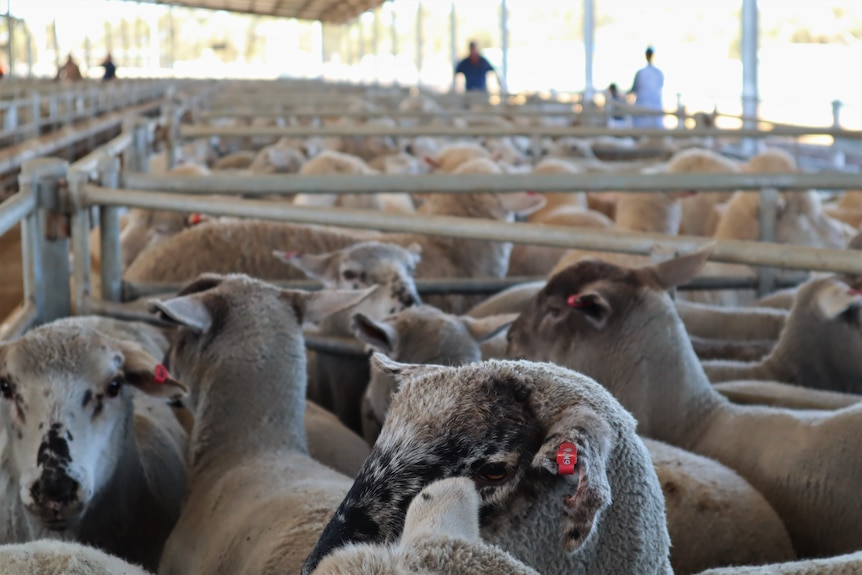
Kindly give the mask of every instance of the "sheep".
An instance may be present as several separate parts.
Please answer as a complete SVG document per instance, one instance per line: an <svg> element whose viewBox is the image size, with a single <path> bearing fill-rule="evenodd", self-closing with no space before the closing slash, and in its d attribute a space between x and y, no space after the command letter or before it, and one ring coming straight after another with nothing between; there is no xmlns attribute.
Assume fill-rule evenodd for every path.
<svg viewBox="0 0 862 575"><path fill-rule="evenodd" d="M469 310L466 315L476 318L484 318L494 315L512 313L520 313L526 305L545 285L545 281L537 281L518 284L500 292L486 299Z"/></svg>
<svg viewBox="0 0 862 575"><path fill-rule="evenodd" d="M794 557L789 539L778 518L759 493L737 475L720 464L656 441L645 441L665 495L670 535L673 546L671 560L676 574L693 573L710 566L729 564L732 560L740 563L777 561ZM481 358L478 342L484 341L505 329L517 316L512 314L493 316L480 320L451 316L426 306L407 309L382 321L375 322L359 314L354 314L354 334L373 349L401 363L455 365L478 362ZM363 432L366 440L372 445L380 433L395 385L394 378L379 370L374 370L363 401Z"/></svg>
<svg viewBox="0 0 862 575"><path fill-rule="evenodd" d="M586 194L582 192L546 192L542 194L546 200L546 205L529 216L528 221L535 221L559 207L565 205L570 205L586 210L588 207ZM568 174L574 176L583 172L582 170L572 163L561 159L553 158L546 158L537 164L533 169L533 174Z"/></svg>
<svg viewBox="0 0 862 575"><path fill-rule="evenodd" d="M690 335L690 340L697 356L702 360L725 360L748 361L757 361L768 355L775 347L776 341L771 339L761 340L729 340L704 338Z"/></svg>
<svg viewBox="0 0 862 575"><path fill-rule="evenodd" d="M786 311L769 308L750 307L740 308L726 308L682 300L677 300L676 305L677 312L690 336L720 340L777 340L787 321L788 315Z"/></svg>
<svg viewBox="0 0 862 575"><path fill-rule="evenodd" d="M334 230L329 228L257 221L247 221L194 227L149 250L126 271L124 279L134 282L187 281L203 272L230 273L240 272L264 279L287 279L297 277L270 256L272 249L293 250L315 253L336 250L360 241L374 239L404 246L418 243L422 251L422 260L417 264L416 277L454 278L475 277L506 277L512 244L507 242L477 241L415 234L384 234L368 232ZM525 193L479 193L466 195L431 194L420 211L428 215L446 215L511 221L516 214L527 215L544 204L542 197ZM475 296L434 296L427 301L448 312L461 313L474 304ZM475 169L466 164L463 169Z"/></svg>
<svg viewBox="0 0 862 575"><path fill-rule="evenodd" d="M425 160L434 172L451 173L463 164L471 160L479 158L490 159L492 154L479 144L470 142L459 142L444 146L435 156L426 156Z"/></svg>
<svg viewBox="0 0 862 575"><path fill-rule="evenodd" d="M745 379L778 381L812 388L851 393L862 393L862 367L858 360L862 347L862 294L836 278L822 278L809 281L799 289L785 328L774 350L760 361L751 363L715 361L704 362L704 370L712 383Z"/></svg>
<svg viewBox="0 0 862 575"><path fill-rule="evenodd" d="M248 166L250 172L258 174L266 174L295 173L300 172L306 162L306 156L302 151L297 148L279 143L264 147L257 153L252 161Z"/></svg>
<svg viewBox="0 0 862 575"><path fill-rule="evenodd" d="M0 541L10 543L50 537L79 541L155 571L166 538L178 517L185 488L185 453L187 436L164 399L174 399L186 389L136 343L111 337L73 319L36 328L20 338L0 344L0 422L0 482L4 504L0 511Z"/></svg>
<svg viewBox="0 0 862 575"><path fill-rule="evenodd" d="M304 321L318 321L329 313L356 304L371 293L327 290L318 292L287 291L246 276L206 274L186 286L175 299L151 302L151 311L178 329L168 359L176 375L190 385L190 397L197 415L189 450L189 489L180 517L165 546L159 570L162 575L228 573L296 573L318 535L350 485L348 478L309 457L302 420L305 406L305 354L300 325Z"/></svg>
<svg viewBox="0 0 862 575"><path fill-rule="evenodd" d="M711 252L707 249L641 269L629 269L598 261L584 261L554 276L509 329L509 355L560 363L601 381L636 418L643 435L710 457L735 470L764 495L786 525L794 547L801 557L843 553L862 546L862 526L857 519L862 509L862 500L856 497L862 472L862 458L855 448L856 437L862 432L862 405L824 413L732 404L713 389L697 358L669 295L664 291L689 280L699 272Z"/></svg>
<svg viewBox="0 0 862 575"><path fill-rule="evenodd" d="M394 376L399 387L381 434L353 485L324 531L302 568L303 575L309 575L324 557L351 542L390 543L402 534L408 502L429 482L448 477L469 477L479 485L482 499L480 518L483 538L541 573L670 573L668 537L661 491L645 447L636 434L634 421L597 382L561 367L524 362L495 361L452 367L399 364L378 353L371 358L375 367ZM558 478L557 454L568 441L577 446L577 458L563 480Z"/></svg>
<svg viewBox="0 0 862 575"><path fill-rule="evenodd" d="M856 575L862 571L862 551L846 554L832 557L758 566L741 566L707 570L698 575Z"/></svg>
<svg viewBox="0 0 862 575"><path fill-rule="evenodd" d="M109 555L95 548L68 542L52 540L39 540L22 544L0 545L0 563L3 567L3 575L148 575L146 571L137 566L129 564L118 558Z"/></svg>
<svg viewBox="0 0 862 575"><path fill-rule="evenodd" d="M778 148L768 148L749 159L746 163L741 166L741 171L752 173L795 173L799 171L796 161L788 152Z"/></svg>
<svg viewBox="0 0 862 575"><path fill-rule="evenodd" d="M398 544L394 546L366 545L349 545L326 557L314 571L314 575L471 575L539 575L536 571L525 565L501 549L484 543L480 539L479 512L481 499L474 484L469 479L454 477L437 481L424 488L411 502L406 513L404 530Z"/></svg>
<svg viewBox="0 0 862 575"><path fill-rule="evenodd" d="M220 158L213 163L212 170L216 171L227 170L237 170L248 169L254 161L258 153L247 150L236 152Z"/></svg>
<svg viewBox="0 0 862 575"><path fill-rule="evenodd" d="M728 200L731 194L727 192L719 191L717 192L702 192L686 198L681 201L681 219L679 232L685 235L712 236L714 222L710 224L710 217L713 209L716 205ZM705 149L692 148L678 152L669 160L666 169L667 173L736 173L740 171L738 163Z"/></svg>
<svg viewBox="0 0 862 575"><path fill-rule="evenodd" d="M299 176L336 174L347 175L369 175L375 173L362 159L345 153L330 151L325 151L305 163L299 171ZM375 210L382 210L382 205L378 197L374 194L298 194L294 199L294 204L299 205L347 207L353 208Z"/></svg>
<svg viewBox="0 0 862 575"><path fill-rule="evenodd" d="M375 319L380 319L421 302L412 276L420 259L421 249L416 243L407 248L378 242L362 242L338 251L317 255L274 252L282 261L299 269L309 277L320 280L326 289L360 289L376 285L381 287L375 294L348 311L332 314L320 323L318 333L346 337L351 337L351 314L363 313ZM359 405L369 379L368 364L366 358L347 358L327 353L315 352L316 381L310 382L308 397L336 414L344 424L356 431L361 430Z"/></svg>
<svg viewBox="0 0 862 575"><path fill-rule="evenodd" d="M385 354L392 359L402 363L423 364L460 365L482 361L480 344L506 328L515 319L515 315L501 315L478 319L447 314L431 306L423 305L408 308L378 321L359 312L353 314L351 330L354 336L368 345L371 349ZM395 384L393 378L380 371L373 371L362 399L362 430L364 438L369 444L373 444L380 432Z"/></svg>

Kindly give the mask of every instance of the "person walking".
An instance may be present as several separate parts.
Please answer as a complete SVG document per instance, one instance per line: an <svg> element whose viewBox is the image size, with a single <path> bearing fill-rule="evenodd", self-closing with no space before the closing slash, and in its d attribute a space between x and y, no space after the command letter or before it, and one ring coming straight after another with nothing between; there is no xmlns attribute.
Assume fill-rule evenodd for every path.
<svg viewBox="0 0 862 575"><path fill-rule="evenodd" d="M636 97L635 105L652 110L662 110L662 92L664 80L664 74L652 64L654 52L653 47L648 47L645 52L646 66L637 71L630 93L634 93ZM663 115L635 115L634 120L634 127L654 127L659 128L663 127Z"/></svg>
<svg viewBox="0 0 862 575"><path fill-rule="evenodd" d="M458 74L463 74L465 79L465 90L487 92L487 72L493 72L497 79L501 92L505 91L502 81L493 66L480 53L477 42L471 41L469 44L469 55L458 63L455 69L453 81L453 90Z"/></svg>
<svg viewBox="0 0 862 575"><path fill-rule="evenodd" d="M71 53L67 55L67 59L63 66L58 71L55 80L79 81L83 78L78 65L75 61Z"/></svg>

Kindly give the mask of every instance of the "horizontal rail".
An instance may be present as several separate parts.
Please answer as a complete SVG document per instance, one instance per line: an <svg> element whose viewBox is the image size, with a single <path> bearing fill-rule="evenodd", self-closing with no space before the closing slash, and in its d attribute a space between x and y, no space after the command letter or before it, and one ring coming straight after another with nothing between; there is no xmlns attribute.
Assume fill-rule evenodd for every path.
<svg viewBox="0 0 862 575"><path fill-rule="evenodd" d="M207 213L219 215L396 232L403 232L478 240L500 241L587 250L649 255L657 248L671 252L690 252L713 244L713 250L710 259L714 261L772 267L856 274L862 274L862 260L857 252L852 251L736 240L716 240L709 238L641 233L502 222L459 217L386 214L365 210L295 206L286 202L250 200L235 198L202 198L186 195L108 189L88 185L83 187L82 205L106 205Z"/></svg>
<svg viewBox="0 0 862 575"><path fill-rule="evenodd" d="M417 290L420 295L446 295L455 294L490 295L518 285L545 280L544 276L528 277L512 277L501 278L422 278L415 281ZM187 283L139 283L122 281L122 301L127 302L139 299L178 293ZM679 287L682 290L754 289L758 287L758 278L753 277L701 277ZM266 280L270 283L285 289L299 289L309 291L323 290L323 284L314 280ZM776 286L782 288L796 286L805 281L806 277L779 277Z"/></svg>
<svg viewBox="0 0 862 575"><path fill-rule="evenodd" d="M631 191L648 192L678 190L723 190L775 188L786 190L831 189L854 189L862 187L862 182L857 174L838 173L796 174L506 174L479 174L457 175L444 174L418 175L376 175L360 176L336 175L316 176L294 175L225 175L176 177L167 175L127 174L123 186L142 191L165 191L195 194L248 193L286 194L293 193L328 193L424 192L445 193L512 192L528 190L540 192L572 190L583 191Z"/></svg>
<svg viewBox="0 0 862 575"><path fill-rule="evenodd" d="M105 116L88 120L60 129L42 137L0 150L0 173L6 173L16 170L26 161L55 153L67 147L75 144L103 131L122 124L123 119L128 116L142 113L162 105L163 100L157 99L146 103L123 109Z"/></svg>
<svg viewBox="0 0 862 575"><path fill-rule="evenodd" d="M862 131L850 130L831 127L814 128L778 127L769 130L743 129L694 128L681 131L676 131L659 128L628 128L623 131L617 128L566 126L520 126L472 125L466 128L445 125L391 126L364 124L366 125L330 126L315 127L311 126L214 126L184 125L179 128L181 138L199 138L215 136L254 137L310 137L363 136L367 137L382 136L404 137L427 136L460 137L484 136L489 137L524 136L576 137L621 136L642 137L741 137L754 138L782 136L826 135L845 139L862 139Z"/></svg>
<svg viewBox="0 0 862 575"><path fill-rule="evenodd" d="M6 317L0 325L0 341L5 341L17 337L21 335L36 323L38 316L38 310L34 302L28 300L27 302L21 304Z"/></svg>
<svg viewBox="0 0 862 575"><path fill-rule="evenodd" d="M96 148L86 155L69 166L69 172L78 172L91 173L97 169L99 160L105 156L115 156L120 154L132 145L132 134L129 132L123 132L108 142Z"/></svg>
<svg viewBox="0 0 862 575"><path fill-rule="evenodd" d="M36 208L36 198L34 194L25 192L16 193L0 204L0 237L13 228Z"/></svg>

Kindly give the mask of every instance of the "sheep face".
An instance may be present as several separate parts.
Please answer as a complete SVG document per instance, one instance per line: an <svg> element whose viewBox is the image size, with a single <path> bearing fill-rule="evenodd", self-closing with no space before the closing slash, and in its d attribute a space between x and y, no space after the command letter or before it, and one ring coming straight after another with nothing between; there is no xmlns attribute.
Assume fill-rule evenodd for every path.
<svg viewBox="0 0 862 575"><path fill-rule="evenodd" d="M10 474L16 479L22 504L45 528L60 531L73 527L85 514L89 505L101 492L113 475L126 450L136 449L132 433L133 387L154 395L169 398L184 394L185 388L166 374L156 361L135 344L110 338L90 329L68 325L47 325L0 347L0 417L8 442Z"/></svg>
<svg viewBox="0 0 862 575"><path fill-rule="evenodd" d="M377 242L364 242L338 251L316 255L293 252L274 252L275 256L302 271L309 277L320 280L327 289L365 289L376 285L382 288L355 310L374 318L381 318L421 303L414 281L415 268L421 257L421 246L414 244L405 249L399 246Z"/></svg>
<svg viewBox="0 0 862 575"><path fill-rule="evenodd" d="M597 383L567 370L550 365L494 361L457 367L415 366L395 363L376 353L372 365L396 376L399 382L386 423L368 459L303 567L303 574L310 573L322 558L348 543L384 543L397 541L405 525L405 515L412 499L428 484L443 478L464 477L474 481L481 500L479 517L482 528L508 530L514 526L505 519L510 513L519 516L519 524L535 520L528 517L540 500L552 506L560 505L562 513L545 510L560 520L559 528L564 549L572 554L591 536L598 514L610 504L610 492L605 465L616 436L610 430L618 423L634 431L634 420L620 409L621 419L612 424L606 417L614 400ZM571 441L578 445L578 471L573 475L557 475L556 454L562 442ZM602 397L600 407L578 391L578 384L585 384ZM565 496L556 489L568 490L576 484L576 495Z"/></svg>

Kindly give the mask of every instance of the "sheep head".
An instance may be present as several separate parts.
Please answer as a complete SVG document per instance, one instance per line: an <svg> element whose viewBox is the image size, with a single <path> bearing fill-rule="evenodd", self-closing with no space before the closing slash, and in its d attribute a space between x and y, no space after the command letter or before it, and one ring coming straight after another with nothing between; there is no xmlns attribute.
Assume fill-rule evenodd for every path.
<svg viewBox="0 0 862 575"><path fill-rule="evenodd" d="M297 268L311 278L321 281L327 289L366 289L372 286L381 286L374 296L353 311L364 313L375 319L383 318L390 314L421 303L414 281L415 270L421 258L421 246L413 244L405 248L396 245L377 242L363 242L337 251L321 254L311 254L275 251L274 255L282 261Z"/></svg>
<svg viewBox="0 0 862 575"><path fill-rule="evenodd" d="M665 291L693 279L702 268L713 249L709 248L644 268L625 268L597 259L583 260L555 274L527 305L508 333L508 356L536 361L549 361L575 369L610 386L614 382L628 379L619 375L632 367L626 362L658 361L655 348L667 347L665 318L679 322L673 303Z"/></svg>
<svg viewBox="0 0 862 575"><path fill-rule="evenodd" d="M76 525L110 480L129 446L127 442L133 417L133 388L148 394L169 399L181 397L187 390L137 344L112 338L91 328L68 321L61 324L42 326L15 340L0 345L0 419L10 455L8 465L17 482L21 501L29 513L46 529L63 531Z"/></svg>
<svg viewBox="0 0 862 575"><path fill-rule="evenodd" d="M381 434L347 495L304 565L303 573L310 573L323 557L351 542L382 543L395 541L403 531L406 511L413 497L432 481L449 477L467 477L475 483L481 499L480 522L483 528L506 516L512 506L530 507L543 498L552 498L548 505L559 506L558 525L561 548L573 554L593 535L597 519L612 502L607 470L608 457L623 434L634 433L635 422L600 385L587 377L556 366L523 362L493 361L456 367L398 364L377 353L372 358L373 368L389 372L400 384ZM558 474L557 456L562 444L577 445L577 460L569 474ZM554 493L561 487L566 495L560 501Z"/></svg>

